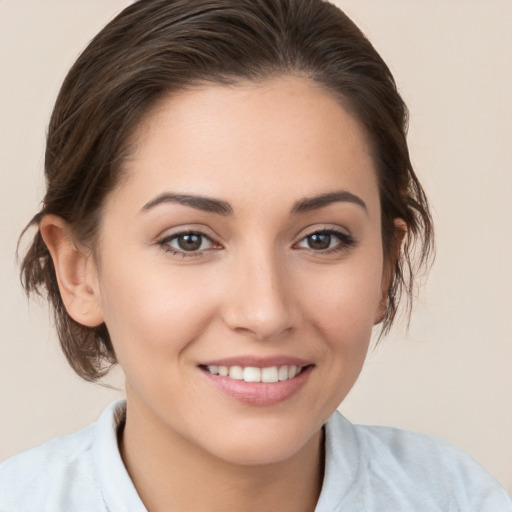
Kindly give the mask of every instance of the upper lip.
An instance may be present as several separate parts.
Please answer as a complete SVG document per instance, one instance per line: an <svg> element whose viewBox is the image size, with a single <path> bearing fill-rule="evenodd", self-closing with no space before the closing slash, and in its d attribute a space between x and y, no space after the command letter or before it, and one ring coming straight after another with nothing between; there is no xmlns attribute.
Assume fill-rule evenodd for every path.
<svg viewBox="0 0 512 512"><path fill-rule="evenodd" d="M293 366L303 367L311 365L311 361L306 360L292 356L284 355L278 355L265 357L250 355L244 355L205 361L199 364L199 366L225 366L230 367L234 366L263 368L277 366Z"/></svg>

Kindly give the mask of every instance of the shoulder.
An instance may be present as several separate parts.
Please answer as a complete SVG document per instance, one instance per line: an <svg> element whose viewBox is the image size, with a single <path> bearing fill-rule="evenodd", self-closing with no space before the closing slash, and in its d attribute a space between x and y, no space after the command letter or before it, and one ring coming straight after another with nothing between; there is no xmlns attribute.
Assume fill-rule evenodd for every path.
<svg viewBox="0 0 512 512"><path fill-rule="evenodd" d="M36 506L38 511L49 511L64 510L68 512L85 510L106 511L104 496L104 487L101 483L101 474L105 472L100 463L104 458L108 464L117 452L117 444L115 440L115 424L124 409L124 402L115 402L104 411L99 421L75 433L57 438L30 450L11 457L0 465L0 510L23 512L33 511Z"/></svg>
<svg viewBox="0 0 512 512"><path fill-rule="evenodd" d="M353 425L340 414L335 414L327 424L328 449L335 460L347 453L346 441L350 438L352 446L349 450L353 466L358 468L352 489L352 493L378 491L380 497L385 497L383 505L399 507L401 502L404 508L395 508L395 510L406 510L406 506L415 506L410 510L476 511L481 512L512 511L512 504L508 495L501 485L472 458L448 442L434 437L389 427Z"/></svg>
<svg viewBox="0 0 512 512"><path fill-rule="evenodd" d="M432 436L390 427L356 425L354 427L365 453L369 455L381 454L383 462L401 468L409 477L426 482L435 482L441 486L441 482L450 482L450 486L453 490L461 483L466 490L468 485L473 480L493 486L496 482L474 459L447 441Z"/></svg>
<svg viewBox="0 0 512 512"><path fill-rule="evenodd" d="M0 509L23 511L28 510L36 504L39 510L57 510L61 510L65 506L70 506L69 510L74 510L72 503L80 496L88 496L87 502L98 502L99 489L94 479L92 452L95 424L90 426L76 433L54 439L40 446L14 456L0 465ZM70 477L76 482L80 482L80 488L69 489Z"/></svg>

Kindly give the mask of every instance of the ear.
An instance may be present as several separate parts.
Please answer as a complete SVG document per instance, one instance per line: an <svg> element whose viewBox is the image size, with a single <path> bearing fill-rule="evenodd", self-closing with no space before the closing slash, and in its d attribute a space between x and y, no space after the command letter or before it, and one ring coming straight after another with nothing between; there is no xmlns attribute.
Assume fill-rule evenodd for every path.
<svg viewBox="0 0 512 512"><path fill-rule="evenodd" d="M40 231L44 241L48 248L51 255L61 296L67 312L76 322L89 327L97 326L104 322L103 317L99 304L99 290L96 266L93 259L91 251L82 246L75 241L71 228L62 218L54 215L45 215L40 222Z"/></svg>
<svg viewBox="0 0 512 512"><path fill-rule="evenodd" d="M395 269L395 265L400 256L400 252L403 241L407 231L407 226L404 220L400 218L396 218L394 221L395 229L393 240L393 246L389 252L389 255L387 259L384 263L383 273L381 285L381 300L377 309L374 323L375 325L381 322L385 316L389 305L388 302L388 294L391 283L394 276Z"/></svg>

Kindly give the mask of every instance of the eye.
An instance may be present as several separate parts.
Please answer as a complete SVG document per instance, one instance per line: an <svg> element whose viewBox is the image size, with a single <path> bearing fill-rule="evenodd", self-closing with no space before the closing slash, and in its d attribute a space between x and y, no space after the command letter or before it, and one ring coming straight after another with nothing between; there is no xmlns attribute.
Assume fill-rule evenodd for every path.
<svg viewBox="0 0 512 512"><path fill-rule="evenodd" d="M219 246L214 243L212 239L203 233L199 232L188 231L171 235L164 238L158 242L166 251L187 256L199 255L201 251L217 248Z"/></svg>
<svg viewBox="0 0 512 512"><path fill-rule="evenodd" d="M355 243L351 236L339 231L330 229L328 230L320 230L312 233L304 237L297 245L298 247L308 249L319 252L329 252L342 251L356 244Z"/></svg>

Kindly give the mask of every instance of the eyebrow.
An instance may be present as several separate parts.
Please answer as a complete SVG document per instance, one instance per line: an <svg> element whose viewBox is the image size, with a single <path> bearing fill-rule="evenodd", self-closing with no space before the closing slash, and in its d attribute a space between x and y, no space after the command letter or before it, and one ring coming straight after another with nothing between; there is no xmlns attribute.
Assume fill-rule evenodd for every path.
<svg viewBox="0 0 512 512"><path fill-rule="evenodd" d="M140 212L143 213L161 204L170 203L176 203L191 207L200 210L225 216L233 214L233 209L229 203L225 201L208 197L189 194L180 194L167 192L159 195L144 205ZM336 202L347 202L357 204L367 211L367 207L364 201L359 197L347 191L342 190L338 191L326 193L315 196L302 198L293 205L290 214L303 213L322 208Z"/></svg>
<svg viewBox="0 0 512 512"><path fill-rule="evenodd" d="M191 207L203 211L224 215L231 215L233 211L232 207L226 202L221 200L195 195L168 193L162 193L144 205L140 212L145 212L161 204L168 203L176 203Z"/></svg>
<svg viewBox="0 0 512 512"><path fill-rule="evenodd" d="M359 197L347 191L339 190L340 191L331 192L311 197L306 197L296 202L291 211L291 214L299 213L303 213L322 208L336 202L346 202L353 203L362 207L367 213L367 207L364 201Z"/></svg>

